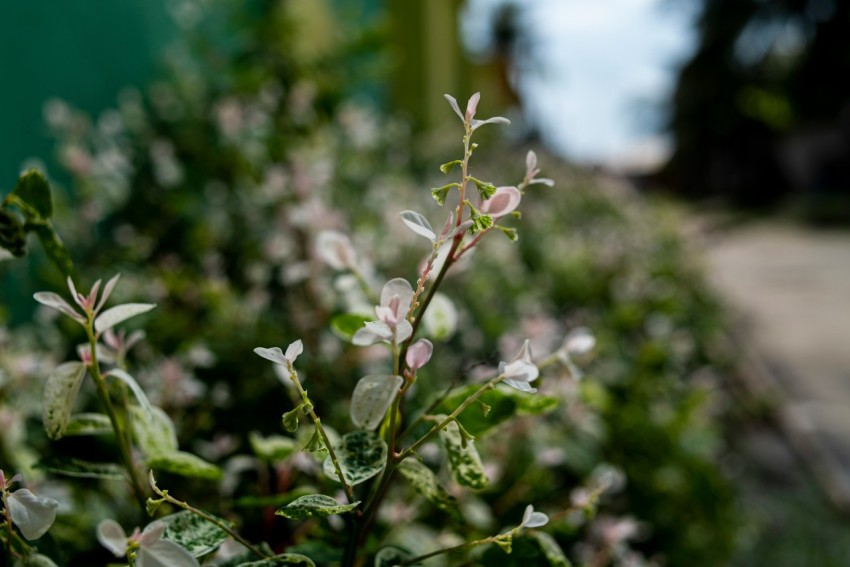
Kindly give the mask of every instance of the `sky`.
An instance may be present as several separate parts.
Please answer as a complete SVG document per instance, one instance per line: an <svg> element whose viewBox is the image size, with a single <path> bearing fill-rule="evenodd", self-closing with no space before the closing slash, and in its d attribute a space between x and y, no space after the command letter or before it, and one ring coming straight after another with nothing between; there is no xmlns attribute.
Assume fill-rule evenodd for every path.
<svg viewBox="0 0 850 567"><path fill-rule="evenodd" d="M694 49L692 3L669 0L514 0L523 7L537 65L518 76L518 88L526 94L527 112L532 120L541 126L542 133L554 150L574 160L604 164L617 168L638 168L662 161L669 149L669 140L660 133L664 118L663 104L673 87L676 69ZM486 35L488 14L505 0L469 0L463 33L472 50L480 49Z"/></svg>

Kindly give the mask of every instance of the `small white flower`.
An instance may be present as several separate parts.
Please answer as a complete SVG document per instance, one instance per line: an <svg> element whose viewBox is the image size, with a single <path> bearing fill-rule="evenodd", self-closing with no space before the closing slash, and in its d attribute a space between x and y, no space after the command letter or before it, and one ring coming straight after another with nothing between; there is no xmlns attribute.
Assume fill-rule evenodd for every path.
<svg viewBox="0 0 850 567"><path fill-rule="evenodd" d="M353 246L348 236L339 232L330 230L326 230L319 233L316 238L316 252L319 257L332 268L336 270L347 270L356 268L356 254Z"/></svg>
<svg viewBox="0 0 850 567"><path fill-rule="evenodd" d="M535 512L533 506L529 504L525 509L522 521L518 528L534 528L543 526L547 524L549 520L548 516L541 512Z"/></svg>
<svg viewBox="0 0 850 567"><path fill-rule="evenodd" d="M480 91L472 95L468 101L465 113L461 113L459 106L456 99L450 95L444 93L444 96L448 101L452 108L462 121L470 126L473 131L479 127L486 124L495 123L510 125L510 121L506 118L498 116L483 120L478 120L474 118L480 98Z"/></svg>
<svg viewBox="0 0 850 567"><path fill-rule="evenodd" d="M358 329L352 339L353 344L359 346L368 346L383 341L401 343L412 336L412 325L407 320L407 316L414 294L412 287L408 281L402 278L396 278L387 282L382 289L380 303L375 309L378 320L365 323L364 327Z"/></svg>
<svg viewBox="0 0 850 567"><path fill-rule="evenodd" d="M151 522L143 531L139 532L138 528L128 537L121 526L113 520L105 519L97 526L97 538L100 543L117 557L122 557L135 550L135 566L140 567L197 567L200 563L189 552L174 542L162 537L166 529L166 524L160 521Z"/></svg>
<svg viewBox="0 0 850 567"><path fill-rule="evenodd" d="M521 391L534 394L537 390L531 387L529 383L537 379L539 375L539 370L536 365L532 362L530 342L526 340L519 352L510 362L500 362L499 369L499 374L504 377L502 381L506 384Z"/></svg>
<svg viewBox="0 0 850 567"><path fill-rule="evenodd" d="M285 353L278 347L265 348L263 347L255 347L254 352L258 355L277 364L283 365L288 367L292 365L300 354L303 352L303 342L299 339L289 345Z"/></svg>

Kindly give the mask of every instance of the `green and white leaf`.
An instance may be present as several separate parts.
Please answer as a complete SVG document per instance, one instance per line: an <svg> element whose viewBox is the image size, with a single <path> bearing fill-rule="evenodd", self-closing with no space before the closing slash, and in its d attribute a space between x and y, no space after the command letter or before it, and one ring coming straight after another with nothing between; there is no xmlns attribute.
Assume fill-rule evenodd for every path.
<svg viewBox="0 0 850 567"><path fill-rule="evenodd" d="M261 459L268 462L282 461L297 451L298 447L294 439L278 435L272 435L265 438L257 432L251 432L249 435L249 442L255 454Z"/></svg>
<svg viewBox="0 0 850 567"><path fill-rule="evenodd" d="M171 453L178 450L178 441L174 424L168 415L159 407L151 406L151 412L147 413L140 406L129 406L133 431L136 441L147 457Z"/></svg>
<svg viewBox="0 0 850 567"><path fill-rule="evenodd" d="M85 365L80 362L66 362L57 367L49 376L45 385L43 400L43 422L46 433L50 439L59 439L64 435L71 413L73 403L76 399L86 371Z"/></svg>
<svg viewBox="0 0 850 567"><path fill-rule="evenodd" d="M178 544L195 557L199 557L214 551L230 537L227 532L214 524L188 511L182 511L158 519L166 524L166 529L164 533L164 537ZM226 520L219 518L215 518L227 526L233 525Z"/></svg>
<svg viewBox="0 0 850 567"><path fill-rule="evenodd" d="M359 380L353 392L350 404L350 417L355 426L361 429L373 430L380 424L404 381L401 376L380 374L374 374L365 376Z"/></svg>
<svg viewBox="0 0 850 567"><path fill-rule="evenodd" d="M485 488L489 482L479 455L475 448L473 440L468 439L464 440L457 422L452 421L439 431L439 436L448 454L450 467L455 479L459 484L476 489ZM444 416L435 416L439 419L444 419Z"/></svg>
<svg viewBox="0 0 850 567"><path fill-rule="evenodd" d="M64 436L104 435L109 434L113 432L111 421L107 415L98 413L80 413L71 415L68 421L65 429Z"/></svg>
<svg viewBox="0 0 850 567"><path fill-rule="evenodd" d="M217 480L222 476L222 472L220 468L198 457L193 454L181 451L174 451L172 452L156 454L147 456L147 465L154 470L167 472L185 477L198 478L209 480Z"/></svg>
<svg viewBox="0 0 850 567"><path fill-rule="evenodd" d="M320 494L313 494L300 497L283 507L277 510L275 513L286 518L296 520L314 517L326 517L332 515L346 513L356 508L360 503L360 501L349 504L341 504L332 498L328 496Z"/></svg>
<svg viewBox="0 0 850 567"><path fill-rule="evenodd" d="M116 306L106 310L99 314L95 321L95 330L100 333L128 319L151 310L156 306L155 304L129 303Z"/></svg>
<svg viewBox="0 0 850 567"><path fill-rule="evenodd" d="M94 463L78 459L59 457L49 457L38 462L34 467L54 473L77 478L97 478L111 480L126 480L126 473L123 467L117 464L111 463Z"/></svg>
<svg viewBox="0 0 850 567"><path fill-rule="evenodd" d="M559 401L556 397L543 395L539 393L531 396L510 388L499 388L485 392L478 400L483 404L468 409L459 415L457 419L467 432L475 436L479 436L491 430L495 427L515 416L541 415L549 412L558 407ZM454 390L435 408L434 413L450 414L475 392L479 389L480 385L469 385Z"/></svg>
<svg viewBox="0 0 850 567"><path fill-rule="evenodd" d="M153 407L138 382L130 374L123 370L118 368L114 368L105 374L105 376L111 376L116 378L125 383L130 389L139 403L146 413L152 416L153 414Z"/></svg>
<svg viewBox="0 0 850 567"><path fill-rule="evenodd" d="M350 486L361 483L377 475L384 469L387 453L387 445L375 432L363 430L357 430L343 436L339 444L333 447L346 481ZM331 458L327 457L322 468L328 477L334 480L339 480L338 476Z"/></svg>
<svg viewBox="0 0 850 567"><path fill-rule="evenodd" d="M419 461L413 458L408 458L400 463L398 470L427 500L443 510L453 512L457 510L457 500L442 486L434 473L425 465Z"/></svg>

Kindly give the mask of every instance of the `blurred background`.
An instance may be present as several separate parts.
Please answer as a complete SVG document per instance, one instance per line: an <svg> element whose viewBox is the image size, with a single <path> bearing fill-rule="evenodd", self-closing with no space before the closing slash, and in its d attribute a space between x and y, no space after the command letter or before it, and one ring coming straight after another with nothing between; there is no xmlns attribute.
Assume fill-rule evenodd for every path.
<svg viewBox="0 0 850 567"><path fill-rule="evenodd" d="M0 7L0 194L10 191L24 166L44 168L59 191L57 225L86 281L123 271L125 297L155 300L169 320L148 319L149 343L140 361L163 406L178 415L186 443L215 438L205 457L222 462L261 421L237 409L268 404L259 362L245 384L229 378L244 371L243 354L258 344L283 344L297 333L315 353L334 354L323 329L339 305L328 299L332 288L317 272L310 242L320 227L364 232L357 243L380 269L412 269L410 259L373 231L395 213L379 204L412 196L428 207L427 187L440 183L433 164L454 159L456 119L441 95L483 93L479 115L507 115L514 123L507 132L484 132L482 172L518 177L527 148L538 151L544 174L559 184L528 212L519 245L463 279L462 310L481 333L447 339L457 353L444 364L489 358L513 336L507 322L522 321L523 330L586 323L601 340L596 365L569 411L576 435L552 434L569 455L557 463L556 487L575 482L601 460L620 466L629 480L626 491L609 504L612 516L632 518L643 526L630 544L645 557L669 565L847 565L850 499L850 351L845 327L850 306L850 3L837 0L312 0L136 0L2 1ZM28 322L46 320L29 299L36 289L61 289L61 279L34 245L26 260L0 262L1 401L11 403L18 387L61 352L72 352L75 336L69 328L33 331ZM3 461L17 462L47 442L28 432L26 406L2 415L20 428L2 440ZM328 360L316 355L306 372L320 383L336 380ZM558 536L581 553L602 527ZM485 282L499 282L520 307L488 308L498 301ZM215 425L234 413L244 422L234 441ZM518 269L500 274L507 258Z"/></svg>

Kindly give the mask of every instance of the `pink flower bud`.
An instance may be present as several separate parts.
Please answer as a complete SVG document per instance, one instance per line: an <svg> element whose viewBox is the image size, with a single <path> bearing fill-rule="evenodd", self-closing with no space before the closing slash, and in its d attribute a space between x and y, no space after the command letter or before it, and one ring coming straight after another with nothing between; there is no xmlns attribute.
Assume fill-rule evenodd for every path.
<svg viewBox="0 0 850 567"><path fill-rule="evenodd" d="M433 351L433 345L428 339L420 339L408 348L405 359L408 366L414 372L425 365L431 358Z"/></svg>

